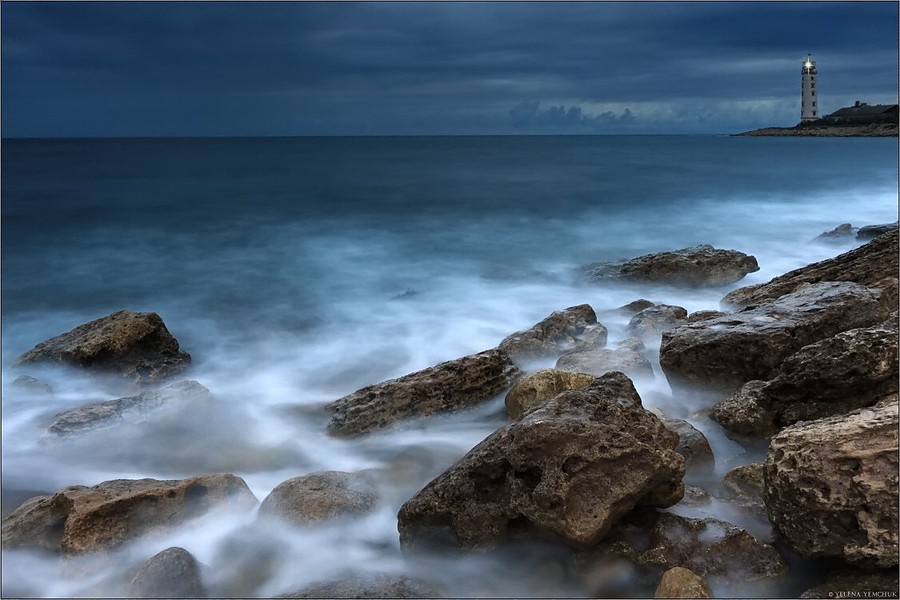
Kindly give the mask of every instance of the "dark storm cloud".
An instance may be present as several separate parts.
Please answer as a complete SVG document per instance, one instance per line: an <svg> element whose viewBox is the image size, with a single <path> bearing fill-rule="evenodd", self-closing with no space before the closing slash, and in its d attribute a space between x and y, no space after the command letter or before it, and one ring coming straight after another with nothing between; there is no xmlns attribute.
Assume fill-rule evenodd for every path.
<svg viewBox="0 0 900 600"><path fill-rule="evenodd" d="M895 102L897 83L897 4L888 3L401 3L2 3L2 90L4 135L355 134L557 132L725 131L796 118L800 59L809 51L819 59L821 88L836 102L851 98Z"/></svg>

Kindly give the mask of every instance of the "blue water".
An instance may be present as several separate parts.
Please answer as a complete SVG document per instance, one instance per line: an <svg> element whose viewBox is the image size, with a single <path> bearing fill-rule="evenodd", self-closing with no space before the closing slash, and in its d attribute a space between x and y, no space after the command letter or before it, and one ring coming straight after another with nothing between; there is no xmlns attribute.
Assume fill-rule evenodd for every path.
<svg viewBox="0 0 900 600"><path fill-rule="evenodd" d="M397 550L395 513L404 500L499 425L486 416L503 402L498 398L482 412L444 418L351 442L327 439L317 407L363 386L490 347L559 308L587 302L600 312L642 297L695 310L717 308L720 297L738 285L758 282L855 246L852 240L830 245L810 240L844 222L857 226L897 220L897 140L867 138L745 138L710 136L456 137L54 140L2 141L2 356L4 390L17 373L9 368L16 357L40 341L120 309L157 312L194 360L190 376L210 388L221 404L219 424L198 423L190 440L131 431L112 452L109 439L47 440L46 421L56 412L116 395L74 375L44 374L57 393L42 406L3 396L3 488L49 492L71 484L91 485L112 477L185 477L218 470L242 475L260 499L282 480L318 469L411 469L414 474L391 486L379 511L359 523L285 537L284 565L252 592L263 596L288 592L352 566L399 572L410 569ZM738 284L717 289L681 290L660 286L586 285L575 276L582 264L702 244L754 253L762 269ZM135 558L178 542L220 574L213 577L217 594L231 591L222 549L243 530L240 518L224 518L132 550ZM663 377L637 384L647 406L670 416L690 419L711 437L720 473L750 459L701 414L704 407L673 399ZM81 589L52 561L5 553L3 592L67 596ZM465 572L475 595L519 595L535 591L515 577L487 584L487 570L463 561L424 571L428 578L451 582ZM625 319L606 315L612 343L625 336ZM582 588L561 586L544 595L584 593Z"/></svg>

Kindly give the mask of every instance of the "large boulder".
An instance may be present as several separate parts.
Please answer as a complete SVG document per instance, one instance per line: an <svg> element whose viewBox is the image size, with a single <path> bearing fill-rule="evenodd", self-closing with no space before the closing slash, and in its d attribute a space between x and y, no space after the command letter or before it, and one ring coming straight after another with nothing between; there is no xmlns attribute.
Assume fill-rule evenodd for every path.
<svg viewBox="0 0 900 600"><path fill-rule="evenodd" d="M595 349L577 350L566 354L559 358L556 364L556 370L585 373L597 376L616 371L622 372L631 377L640 378L654 378L653 367L649 360L641 354L631 349L622 347L614 349L600 348Z"/></svg>
<svg viewBox="0 0 900 600"><path fill-rule="evenodd" d="M591 347L604 347L607 339L607 330L602 324L598 324L596 315L591 305L583 304L554 312L528 330L511 334L500 343L499 348L505 352L515 361L519 362L551 356L558 356L563 353L574 349L580 345Z"/></svg>
<svg viewBox="0 0 900 600"><path fill-rule="evenodd" d="M506 391L521 375L521 371L512 361L507 353L499 349L492 349L480 353L445 362L405 376L366 387L333 402L328 407L334 412L327 429L331 434L347 436L365 433L384 428L406 418L428 416L474 405Z"/></svg>
<svg viewBox="0 0 900 600"><path fill-rule="evenodd" d="M211 402L213 397L209 390L194 380L186 380L169 385L157 391L146 391L134 396L91 404L57 414L55 419L48 430L60 436L66 436L123 423L141 424L159 410L176 410L194 407Z"/></svg>
<svg viewBox="0 0 900 600"><path fill-rule="evenodd" d="M838 557L850 563L870 567L895 567L898 563L898 405L896 394L871 407L860 409L849 414L796 424L783 430L772 439L764 465L765 499L770 521L798 554L807 557Z"/></svg>
<svg viewBox="0 0 900 600"><path fill-rule="evenodd" d="M689 313L682 307L660 304L642 310L633 316L627 326L627 334L643 339L661 335L662 333L686 322Z"/></svg>
<svg viewBox="0 0 900 600"><path fill-rule="evenodd" d="M845 281L852 282L868 287L872 287L888 278L896 278L900 265L898 265L898 237L897 228L860 247L833 258L814 263L779 276L766 283L739 288L726 295L722 301L722 305L739 308L759 304L795 291L804 284L812 284L827 281Z"/></svg>
<svg viewBox="0 0 900 600"><path fill-rule="evenodd" d="M748 307L738 312L683 325L663 333L660 351L660 364L673 387L692 387L697 386L730 391L751 380L768 380L775 376L782 362L803 347L846 330L874 325L888 317L887 309L880 304L880 292L849 282L823 282L802 287L793 292L754 307Z"/></svg>
<svg viewBox="0 0 900 600"><path fill-rule="evenodd" d="M179 547L171 547L156 554L143 565L131 581L128 591L128 596L138 598L207 598L207 591L202 582L200 565L191 553Z"/></svg>
<svg viewBox="0 0 900 600"><path fill-rule="evenodd" d="M680 567L673 567L663 573L653 598L712 598L712 593L706 581L691 570Z"/></svg>
<svg viewBox="0 0 900 600"><path fill-rule="evenodd" d="M571 372L554 369L545 369L531 373L518 382L510 389L505 398L505 403L510 419L515 420L530 409L540 405L565 391L583 389L596 380L596 376L584 373Z"/></svg>
<svg viewBox="0 0 900 600"><path fill-rule="evenodd" d="M298 525L304 525L343 516L363 514L373 509L378 500L378 494L372 481L363 474L334 471L326 471L293 478L281 483L263 500L258 513L260 517L274 517L286 520Z"/></svg>
<svg viewBox="0 0 900 600"><path fill-rule="evenodd" d="M731 396L714 407L713 418L727 430L740 437L750 438L768 436L785 426L801 421L836 415L874 404L880 397L898 390L898 321L894 318L873 327L853 329L804 347L786 359L769 382L751 381Z"/></svg>
<svg viewBox="0 0 900 600"><path fill-rule="evenodd" d="M747 274L760 270L756 258L738 251L717 249L709 245L701 245L674 251L645 255L623 262L590 265L587 274L589 280L598 281L609 279L622 279L646 282L655 282L686 286L724 285L738 281Z"/></svg>
<svg viewBox="0 0 900 600"><path fill-rule="evenodd" d="M26 547L71 554L113 549L151 531L165 530L202 515L215 508L228 506L249 511L258 501L241 478L228 474L216 474L180 480L126 479L110 480L91 487L71 486L52 495L40 496L30 499L2 520L2 543L4 548Z"/></svg>
<svg viewBox="0 0 900 600"><path fill-rule="evenodd" d="M183 372L190 362L190 355L180 350L178 342L169 332L157 313L140 313L123 310L79 326L68 332L41 343L20 357L14 366L45 363L86 368L96 372L111 373L139 384L152 384Z"/></svg>
<svg viewBox="0 0 900 600"><path fill-rule="evenodd" d="M631 381L621 373L608 373L583 390L564 392L489 436L402 506L398 518L401 545L405 550L423 543L455 546L471 550L483 550L495 547L509 537L548 534L576 546L589 546L599 541L616 521L639 504L666 507L678 502L683 496L684 459L673 450L679 437L665 427L657 417L644 409Z"/></svg>

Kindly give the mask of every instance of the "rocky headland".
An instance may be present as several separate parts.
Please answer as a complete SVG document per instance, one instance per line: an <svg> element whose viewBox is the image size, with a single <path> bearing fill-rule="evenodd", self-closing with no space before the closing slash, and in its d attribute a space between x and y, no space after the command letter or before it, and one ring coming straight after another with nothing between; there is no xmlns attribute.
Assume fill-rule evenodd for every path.
<svg viewBox="0 0 900 600"><path fill-rule="evenodd" d="M812 126L774 127L763 128L735 134L737 136L753 137L757 136L776 137L898 137L898 125L894 123L877 123L879 124L855 125L839 125L817 124Z"/></svg>

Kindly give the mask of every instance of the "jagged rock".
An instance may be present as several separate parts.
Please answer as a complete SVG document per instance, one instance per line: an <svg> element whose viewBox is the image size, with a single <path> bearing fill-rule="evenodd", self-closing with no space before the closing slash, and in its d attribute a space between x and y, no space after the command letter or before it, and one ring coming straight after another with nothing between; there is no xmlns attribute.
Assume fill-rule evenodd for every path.
<svg viewBox="0 0 900 600"><path fill-rule="evenodd" d="M26 375L19 375L10 385L11 391L20 394L36 397L48 397L53 395L53 391L50 385L33 377Z"/></svg>
<svg viewBox="0 0 900 600"><path fill-rule="evenodd" d="M874 239L887 233L896 232L898 229L898 222L896 221L892 223L875 225L861 226L857 232L856 238L857 240L866 241Z"/></svg>
<svg viewBox="0 0 900 600"><path fill-rule="evenodd" d="M892 567L898 564L898 406L895 394L872 407L864 408L847 414L794 425L783 430L772 439L764 465L765 499L770 521L798 554L807 557L839 557L850 563L871 567Z"/></svg>
<svg viewBox="0 0 900 600"><path fill-rule="evenodd" d="M123 479L106 481L92 487L71 486L51 495L34 497L2 520L2 543L4 548L26 547L73 554L112 549L151 531L166 529L202 515L214 507L227 506L249 510L258 503L242 478L227 474L218 474L181 480Z"/></svg>
<svg viewBox="0 0 900 600"><path fill-rule="evenodd" d="M528 375L513 386L505 397L505 403L510 419L515 420L530 409L539 405L565 391L583 389L596 380L596 376L584 373L571 372L552 369L546 369L537 371Z"/></svg>
<svg viewBox="0 0 900 600"><path fill-rule="evenodd" d="M442 598L434 587L424 582L401 575L385 574L363 574L349 573L335 581L315 584L293 593L277 596L279 598L420 598Z"/></svg>
<svg viewBox="0 0 900 600"><path fill-rule="evenodd" d="M898 321L894 318L873 327L853 329L804 347L786 359L770 381L750 381L732 396L716 405L712 417L731 433L750 438L767 436L789 424L840 414L875 403L880 397L898 390Z"/></svg>
<svg viewBox="0 0 900 600"><path fill-rule="evenodd" d="M828 599L856 597L861 598L898 598L898 569L866 570L854 568L839 571L828 576L827 580L821 584L810 589L801 594L800 598L814 598Z"/></svg>
<svg viewBox="0 0 900 600"><path fill-rule="evenodd" d="M652 366L648 359L642 355L627 348L608 349L604 348L598 349L574 351L561 356L556 365L556 369L565 371L587 373L597 376L616 371L622 372L632 377L654 378Z"/></svg>
<svg viewBox="0 0 900 600"><path fill-rule="evenodd" d="M503 350L494 349L450 361L398 378L363 388L330 404L333 415L328 427L329 433L336 435L354 435L381 429L406 418L428 416L474 405L497 395L509 388L522 375L521 371Z"/></svg>
<svg viewBox="0 0 900 600"><path fill-rule="evenodd" d="M123 423L140 423L145 421L161 409L177 410L184 409L212 401L213 397L209 390L194 380L185 380L165 387L160 390L143 392L139 395L91 404L58 414L48 430L60 436L70 435Z"/></svg>
<svg viewBox="0 0 900 600"><path fill-rule="evenodd" d="M638 504L665 507L678 502L683 495L684 458L673 450L679 439L654 415L644 409L631 381L621 373L608 373L583 390L564 392L489 436L402 506L397 519L401 545L406 551L421 544L449 545L471 550L483 550L495 547L509 537L550 534L576 546L589 546L601 540L612 524Z"/></svg>
<svg viewBox="0 0 900 600"><path fill-rule="evenodd" d="M290 479L276 486L261 504L258 513L260 517L277 517L299 525L304 525L343 516L363 514L373 509L378 501L378 495L373 483L366 475L335 471L326 471L307 475Z"/></svg>
<svg viewBox="0 0 900 600"><path fill-rule="evenodd" d="M551 356L556 356L582 345L589 347L604 347L607 339L607 330L602 324L598 324L595 312L589 304L583 304L554 312L528 330L511 334L500 343L499 348L505 352L516 362Z"/></svg>
<svg viewBox="0 0 900 600"><path fill-rule="evenodd" d="M726 474L723 481L725 488L733 502L753 514L766 515L766 510L763 498L764 491L763 468L763 463L754 463L734 468Z"/></svg>
<svg viewBox="0 0 900 600"><path fill-rule="evenodd" d="M685 458L687 472L711 472L715 466L715 461L711 447L705 435L688 422L681 419L663 419L664 425L679 436L679 441L674 450Z"/></svg>
<svg viewBox="0 0 900 600"><path fill-rule="evenodd" d="M706 581L701 577L689 570L682 567L674 567L664 572L653 598L712 598L712 593Z"/></svg>
<svg viewBox="0 0 900 600"><path fill-rule="evenodd" d="M793 292L754 307L748 307L738 312L684 325L663 333L660 351L660 363L672 387L697 386L732 391L748 381L772 379L783 361L803 347L841 332L882 322L888 315L879 302L879 293L851 282L822 282L801 287Z"/></svg>
<svg viewBox="0 0 900 600"><path fill-rule="evenodd" d="M601 263L588 266L587 278L591 281L601 281L607 279L624 279L648 282L660 282L678 285L693 286L722 285L741 280L746 274L760 270L755 257L733 250L716 249L709 245L700 245L675 251L644 255L621 263Z"/></svg>
<svg viewBox="0 0 900 600"><path fill-rule="evenodd" d="M828 281L847 281L870 287L887 278L896 278L900 267L897 229L883 235L862 246L833 258L814 263L779 276L766 283L739 288L726 295L721 302L724 306L740 308L761 303L794 292L804 284L812 284Z"/></svg>
<svg viewBox="0 0 900 600"><path fill-rule="evenodd" d="M851 238L857 230L849 222L838 226L834 229L823 233L816 237L814 241L828 242L843 241Z"/></svg>
<svg viewBox="0 0 900 600"><path fill-rule="evenodd" d="M207 593L200 575L200 565L190 553L182 548L176 547L171 547L155 555L144 564L130 583L129 596L139 598L207 598Z"/></svg>
<svg viewBox="0 0 900 600"><path fill-rule="evenodd" d="M711 310L701 310L689 314L687 318L687 323L694 323L726 315L727 313L721 311Z"/></svg>
<svg viewBox="0 0 900 600"><path fill-rule="evenodd" d="M660 304L643 310L636 314L627 325L627 332L642 339L659 335L663 332L671 329L685 322L687 318L687 312L683 307Z"/></svg>
<svg viewBox="0 0 900 600"><path fill-rule="evenodd" d="M68 332L39 344L19 358L14 366L47 363L86 368L96 372L112 373L140 384L154 383L183 372L190 362L190 355L180 350L177 340L170 334L162 320L156 313L139 313L128 311L121 311L79 326Z"/></svg>

